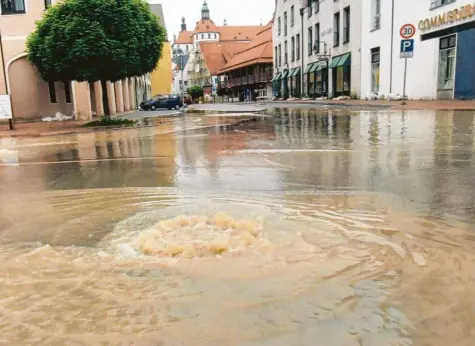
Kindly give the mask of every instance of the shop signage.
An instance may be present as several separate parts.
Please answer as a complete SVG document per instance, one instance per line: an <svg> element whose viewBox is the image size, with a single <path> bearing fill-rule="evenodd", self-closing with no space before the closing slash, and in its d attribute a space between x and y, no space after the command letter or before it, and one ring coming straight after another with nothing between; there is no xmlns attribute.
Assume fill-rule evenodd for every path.
<svg viewBox="0 0 475 346"><path fill-rule="evenodd" d="M10 95L0 95L0 119L12 119L12 111L11 104Z"/></svg>
<svg viewBox="0 0 475 346"><path fill-rule="evenodd" d="M421 32L425 32L430 30L441 29L446 26L450 26L452 24L466 21L472 18L475 19L475 4L469 4L440 14L432 17L424 19L419 21L418 27Z"/></svg>

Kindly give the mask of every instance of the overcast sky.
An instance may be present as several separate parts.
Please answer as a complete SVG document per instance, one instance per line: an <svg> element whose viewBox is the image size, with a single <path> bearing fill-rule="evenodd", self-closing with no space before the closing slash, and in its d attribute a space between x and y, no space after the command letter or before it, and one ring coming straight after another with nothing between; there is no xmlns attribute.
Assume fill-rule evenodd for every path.
<svg viewBox="0 0 475 346"><path fill-rule="evenodd" d="M218 25L222 25L225 17L226 17L228 25L259 25L261 21L264 25L272 19L275 4L275 0L207 0L210 11L211 19ZM168 33L169 40L173 41L173 35L179 33L181 22L181 17L185 15L188 30L193 30L197 21L201 18L201 7L204 0L150 0L149 3L159 3L163 5L164 15Z"/></svg>

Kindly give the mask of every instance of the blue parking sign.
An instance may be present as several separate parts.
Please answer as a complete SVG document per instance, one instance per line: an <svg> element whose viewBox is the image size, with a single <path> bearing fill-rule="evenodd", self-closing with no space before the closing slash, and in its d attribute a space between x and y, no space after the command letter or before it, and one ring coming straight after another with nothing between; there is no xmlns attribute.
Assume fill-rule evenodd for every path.
<svg viewBox="0 0 475 346"><path fill-rule="evenodd" d="M401 39L400 53L400 57L403 58L412 58L414 53L414 39L403 39L402 41Z"/></svg>

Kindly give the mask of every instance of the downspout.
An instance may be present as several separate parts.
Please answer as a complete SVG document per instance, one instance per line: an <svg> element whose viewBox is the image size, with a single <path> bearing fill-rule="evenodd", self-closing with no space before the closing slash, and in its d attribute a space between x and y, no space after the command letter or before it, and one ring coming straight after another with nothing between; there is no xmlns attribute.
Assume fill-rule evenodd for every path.
<svg viewBox="0 0 475 346"><path fill-rule="evenodd" d="M305 57L304 50L304 11L305 7L304 7L300 9L301 21L301 55L300 53L301 59L301 95L303 95L304 91L304 80L303 75L304 77L304 55Z"/></svg>
<svg viewBox="0 0 475 346"><path fill-rule="evenodd" d="M391 35L390 62L390 84L389 91L390 95L392 93L393 77L393 60L394 40L394 0L392 0L392 6L391 29Z"/></svg>

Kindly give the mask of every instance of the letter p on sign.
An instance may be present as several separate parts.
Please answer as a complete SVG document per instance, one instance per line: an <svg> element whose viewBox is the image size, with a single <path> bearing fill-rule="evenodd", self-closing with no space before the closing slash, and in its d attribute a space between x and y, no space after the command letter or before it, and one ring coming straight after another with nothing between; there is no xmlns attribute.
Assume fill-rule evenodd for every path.
<svg viewBox="0 0 475 346"><path fill-rule="evenodd" d="M408 39L406 40L401 40L400 55L401 58L411 58L413 57L414 49L414 40L412 39Z"/></svg>

